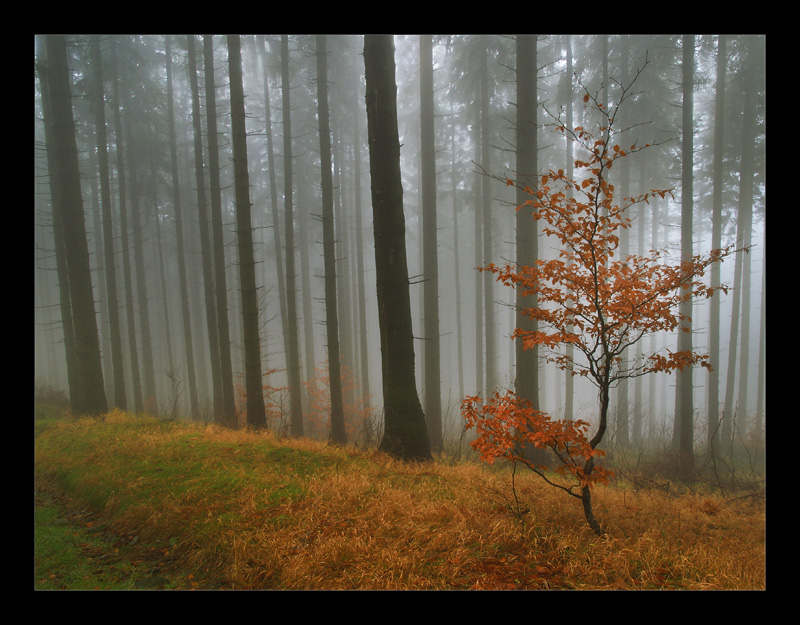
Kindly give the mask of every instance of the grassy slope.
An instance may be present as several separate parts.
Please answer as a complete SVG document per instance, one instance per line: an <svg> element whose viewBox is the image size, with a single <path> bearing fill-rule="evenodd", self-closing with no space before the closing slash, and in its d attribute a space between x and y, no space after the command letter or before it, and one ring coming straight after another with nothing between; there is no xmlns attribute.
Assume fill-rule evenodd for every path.
<svg viewBox="0 0 800 625"><path fill-rule="evenodd" d="M192 424L163 422L116 413L103 420L64 420L36 427L36 481L43 493L65 493L77 509L97 512L88 528L81 514L72 514L73 524L54 522L66 515L40 496L36 519L36 588L131 588L152 582L166 588L319 589L642 589L665 588L714 589L763 589L765 585L765 509L746 500L730 502L712 495L662 493L607 487L596 491L596 512L609 531L601 540L587 528L578 503L529 474L516 477L516 492L528 512L515 515L509 473L472 463L401 464L382 454L332 447L313 441L279 441L269 433L237 432ZM94 524L101 524L105 531L91 535ZM70 556L69 565L55 561Z"/></svg>

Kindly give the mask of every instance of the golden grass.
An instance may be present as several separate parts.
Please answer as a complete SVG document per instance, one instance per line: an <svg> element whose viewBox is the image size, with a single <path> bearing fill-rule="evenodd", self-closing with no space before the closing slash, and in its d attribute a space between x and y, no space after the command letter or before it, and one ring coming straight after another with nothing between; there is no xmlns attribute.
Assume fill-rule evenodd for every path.
<svg viewBox="0 0 800 625"><path fill-rule="evenodd" d="M37 470L41 473L76 473L69 481L76 494L106 482L106 512L117 526L153 539L171 539L185 575L203 576L224 588L345 589L656 589L765 589L765 512L763 503L729 501L713 494L695 495L601 487L595 493L595 512L609 532L600 539L587 527L578 501L554 490L533 474L516 475L515 488L528 513L513 513L510 473L473 463L403 464L377 452L361 452L307 440L277 441L273 435L191 425L164 427L154 423L133 427L133 417L113 413L103 423L71 422L47 431L37 440ZM291 450L291 455L270 456L278 448ZM86 470L86 459L91 458L92 470Z"/></svg>

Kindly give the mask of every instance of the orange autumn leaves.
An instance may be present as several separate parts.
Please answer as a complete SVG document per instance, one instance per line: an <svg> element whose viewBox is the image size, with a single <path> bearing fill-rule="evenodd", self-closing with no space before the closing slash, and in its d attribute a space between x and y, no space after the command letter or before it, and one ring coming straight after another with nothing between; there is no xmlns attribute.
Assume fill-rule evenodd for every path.
<svg viewBox="0 0 800 625"><path fill-rule="evenodd" d="M480 270L494 273L498 281L528 296L537 296L537 307L520 310L520 314L539 321L538 331L516 329L514 335L527 349L540 344L552 350L569 342L585 356L583 360L568 360L563 354L551 353L546 358L565 369L570 368L574 374L592 377L602 376L608 367L619 361L623 352L650 333L675 330L685 319L679 312L679 304L694 298L710 297L714 291L702 281L705 270L731 252L731 248L716 250L704 257L698 255L682 262L669 263L663 250L616 259L620 232L632 224L626 213L632 205L672 194L670 190L655 190L615 202L615 187L606 180L606 173L615 160L641 148L634 144L627 151L615 146L607 149L607 140L594 140L584 128L577 128L574 132L590 152L589 160L575 160L575 169L588 175L579 181L568 178L562 169L542 175L537 189L525 188L532 197L524 204L533 207L533 218L543 222L542 233L559 241L560 250L556 259L541 259L528 266L490 264ZM616 373L620 377L633 377L656 371L669 371L693 364L706 365L702 356L668 352L648 358Z"/></svg>
<svg viewBox="0 0 800 625"><path fill-rule="evenodd" d="M583 126L569 131L563 126L557 128L585 147L589 158L573 162L579 179L568 178L563 169L551 170L540 177L537 189L523 188L532 197L521 206L532 207L532 218L542 223L541 232L559 242L557 258L540 259L527 266L489 264L479 270L493 272L497 280L525 296L535 296L536 306L522 309L518 313L538 322L535 330L517 328L511 338L521 340L524 348L543 347L539 355L573 375L588 377L606 398L609 390L617 381L659 371L671 372L695 365L708 366L707 356L689 351L665 351L636 358L623 357L627 349L652 333L677 330L689 318L680 314L680 304L694 298L710 297L715 292L702 281L706 268L733 252L732 247L671 263L665 250L617 258L621 232L632 224L627 209L657 196L664 199L672 190L653 190L639 196L618 198L606 175L616 160L644 148L633 144L627 150L610 144L611 130L610 126L600 128L602 139L596 139ZM603 431L590 443L587 438L588 423L553 420L521 401L512 393L496 395L483 405L478 397L466 397L461 408L468 428L475 428L478 436L472 445L488 463L500 457L530 465L519 452L527 445L552 449L561 463L559 470L573 475L582 486L606 481L609 473L592 463ZM569 352L562 347L569 345L575 349ZM506 185L517 185L509 178Z"/></svg>
<svg viewBox="0 0 800 625"><path fill-rule="evenodd" d="M552 450L560 462L555 473L571 476L582 486L594 483L606 483L613 473L600 466L596 467L588 474L585 469L586 460L606 454L601 450L592 448L585 436L590 424L579 420L574 421L554 420L544 413L533 408L529 401L521 400L512 392L502 394L495 392L494 397L485 405L479 397L466 397L462 405L462 413L465 419L467 429L476 428L477 435L472 444L482 460L490 464L499 459L523 463L538 472L544 468L532 464L525 454L525 447L531 445Z"/></svg>

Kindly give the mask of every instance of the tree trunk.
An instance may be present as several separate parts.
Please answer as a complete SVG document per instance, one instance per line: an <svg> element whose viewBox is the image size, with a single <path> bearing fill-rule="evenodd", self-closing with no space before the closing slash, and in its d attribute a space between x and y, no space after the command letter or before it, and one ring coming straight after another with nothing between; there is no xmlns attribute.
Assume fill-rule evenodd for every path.
<svg viewBox="0 0 800 625"><path fill-rule="evenodd" d="M143 410L143 402L136 328L136 319L133 294L133 282L130 258L130 234L128 224L128 203L125 159L126 141L123 130L122 117L120 111L123 105L119 87L119 76L117 71L116 46L112 43L112 57L114 66L112 91L115 104L113 114L117 144L116 155L119 192L120 236L122 242L121 253L123 276L123 287L125 295L125 308L127 322L128 344L128 354L130 359L131 380L133 396L134 410L138 413Z"/></svg>
<svg viewBox="0 0 800 625"><path fill-rule="evenodd" d="M245 355L245 387L248 425L256 429L266 427L265 406L262 385L258 304L253 243L246 136L244 99L240 39L238 35L227 35L231 97L231 114L236 216L244 351Z"/></svg>
<svg viewBox="0 0 800 625"><path fill-rule="evenodd" d="M537 155L537 92L536 35L517 35L517 77L516 166L517 180L516 203L518 207L516 218L516 263L518 267L533 266L538 257L537 223L532 216L532 206L523 206L531 197L525 190L526 185L536 191L538 174ZM532 403L534 409L539 409L538 368L538 346L525 350L522 339L518 338L515 343L516 357L516 371L515 386L517 396ZM525 296L517 289L516 306L518 311L536 308L537 296ZM521 314L517 316L517 326L524 331L536 331L539 327L537 321Z"/></svg>
<svg viewBox="0 0 800 625"><path fill-rule="evenodd" d="M283 105L284 167L285 236L287 323L288 337L286 354L290 397L291 431L293 436L304 436L303 422L297 312L293 205L292 198L292 155L289 62L288 35L281 36L282 99Z"/></svg>
<svg viewBox="0 0 800 625"><path fill-rule="evenodd" d="M414 378L414 352L409 291L399 143L397 119L394 45L392 35L364 35L364 51L368 129L375 250L378 310L381 341L384 407L384 434L379 449L403 460L431 460L431 455L424 415L419 400Z"/></svg>
<svg viewBox="0 0 800 625"><path fill-rule="evenodd" d="M538 258L538 230L531 206L523 204L531 198L525 187L536 190L538 177L537 97L537 39L535 35L516 35L517 55L517 110L516 133L517 180L516 201L518 208L516 216L516 266L533 266ZM525 350L522 338L518 338L515 343L516 374L515 379L515 391L519 398L530 402L534 409L540 409L539 384L539 352L538 345ZM518 311L535 308L537 304L537 295L525 296L519 289L516 294L516 306ZM548 465L548 451L529 446L525 452L528 459L537 464ZM522 330L530 332L538 330L538 322L518 313L516 320L517 326ZM487 387L487 394L492 390Z"/></svg>
<svg viewBox="0 0 800 625"><path fill-rule="evenodd" d="M425 413L430 444L433 452L440 453L443 448L442 432L439 309L438 305L439 291L437 231L436 177L435 164L432 35L423 35L419 37L420 49L420 80L421 142L423 245L425 369Z"/></svg>
<svg viewBox="0 0 800 625"><path fill-rule="evenodd" d="M494 278L491 272L483 272L484 282L483 286L485 334L485 391L488 397L494 390L497 380L496 368L497 364L495 316L494 311ZM489 112L490 95L489 90L488 59L490 53L486 36L483 36L483 51L481 57L480 73L481 107L481 165L486 171L490 171ZM490 178L485 175L482 179L482 207L483 253L482 266L494 261L492 240L493 234L492 223Z"/></svg>
<svg viewBox="0 0 800 625"><path fill-rule="evenodd" d="M479 396L484 393L484 367L483 296L482 292L483 278L480 272L474 271L475 350L474 360L475 364L475 388L474 393ZM473 188L473 200L475 204L474 221L474 267L480 267L484 265L482 227L482 200L480 192L483 177L476 170ZM476 104L474 110L475 115L473 136L475 156L475 161L480 163L481 137L481 126L480 122L481 108ZM490 389L485 389L485 394L490 395Z"/></svg>
<svg viewBox="0 0 800 625"><path fill-rule="evenodd" d="M457 192L458 182L458 172L456 164L455 147L455 127L452 127L450 136L451 152L451 188L454 260L454 275L456 332L455 336L456 344L456 354L458 374L458 395L459 401L465 396L464 377L463 336L461 298L461 283L460 270L458 212L459 205Z"/></svg>
<svg viewBox="0 0 800 625"><path fill-rule="evenodd" d="M361 177L361 147L360 118L355 112L362 109L358 106L354 106L354 155L354 203L355 207L356 233L358 311L360 335L361 401L361 406L364 411L369 407L370 383L366 299L362 208ZM358 100L359 88L354 88L353 93L354 97Z"/></svg>
<svg viewBox="0 0 800 625"><path fill-rule="evenodd" d="M158 410L149 312L143 246L144 245L140 211L141 211L138 177L138 162L139 154L133 150L129 149L129 170L134 192L131 198L131 229L133 237L133 258L135 273L136 296L140 327L141 358L143 389L143 409L147 414L158 415ZM129 127L125 128L130 141L132 135Z"/></svg>
<svg viewBox="0 0 800 625"><path fill-rule="evenodd" d="M573 89L573 64L572 41L571 36L567 35L567 69L565 73L567 84L565 88L565 103L567 128L573 129L573 102L574 98ZM573 368L570 364L566 371L564 420L574 420L574 378L572 374ZM565 138L566 152L567 178L572 180L574 166L573 143L570 139ZM574 356L574 346L570 342L566 348L566 355L571 363ZM568 188L568 197L572 197L572 190ZM568 326L568 331L573 332L573 326Z"/></svg>
<svg viewBox="0 0 800 625"><path fill-rule="evenodd" d="M204 295L213 395L213 412L215 421L219 420L218 416L224 411L220 352L216 300L214 291L213 258L210 239L208 211L206 196L200 111L200 101L198 84L195 36L190 34L187 38L188 50L188 67L191 93L192 123L194 142L195 175L197 191L198 216L200 239L202 275L204 290Z"/></svg>
<svg viewBox="0 0 800 625"><path fill-rule="evenodd" d="M186 364L186 374L188 378L190 407L191 417L196 420L200 418L197 396L197 389L191 325L191 309L188 290L181 201L178 167L174 109L174 100L172 80L172 65L170 40L167 34L165 42L168 118L170 141L171 166L173 190L174 212L180 295Z"/></svg>
<svg viewBox="0 0 800 625"><path fill-rule="evenodd" d="M95 121L100 187L100 206L102 214L102 233L106 288L106 303L110 334L110 350L113 387L113 405L123 410L127 410L122 344L117 287L116 266L113 225L112 221L105 107L104 88L100 39L98 35L93 35L90 44L90 51L93 68L92 75Z"/></svg>
<svg viewBox="0 0 800 625"><path fill-rule="evenodd" d="M740 193L739 218L743 226L743 238L739 243L748 249L752 243L753 190L754 166L754 144L756 139L755 124L756 117L754 89L750 80L744 85L745 95L745 103L743 117L743 153L741 166L742 182ZM750 373L750 346L751 290L752 277L751 264L751 255L747 253L742 256L741 316L739 370L739 378L736 414L744 420L748 415L748 380ZM752 75L752 71L745 71L743 77Z"/></svg>
<svg viewBox="0 0 800 625"><path fill-rule="evenodd" d="M56 281L59 294L59 308L64 346L68 393L71 402L77 402L80 395L76 370L75 339L72 318L72 310L64 236L63 220L59 194L58 172L50 115L50 103L48 83L48 61L44 36L39 36L37 70L39 74L48 171L48 183L50 188L54 251L56 270Z"/></svg>
<svg viewBox="0 0 800 625"><path fill-rule="evenodd" d="M694 41L692 35L685 35L683 39L683 99L682 112L683 116L682 155L681 224L681 256L684 262L691 262L693 251L692 239L693 233L693 132L694 128L693 113ZM687 480L694 472L694 436L692 367L687 367L677 373L677 381L680 391L680 400L676 410L676 422L678 427L681 464L681 473ZM692 351L692 299L680 304L680 314L685 318L679 329L678 351Z"/></svg>
<svg viewBox="0 0 800 625"><path fill-rule="evenodd" d="M730 443L734 434L734 418L745 416L748 349L747 342L748 334L746 326L749 322L749 294L746 290L749 284L749 262L745 257L750 255L739 250L736 255L733 291L733 309L730 328L728 369L727 373L725 407L723 417L722 435L724 445ZM754 74L750 68L745 68L741 73L745 95L742 134L739 197L737 215L737 246L749 245L751 236L753 192L755 125L755 95L751 80L746 79ZM735 385L737 334L740 353L739 367L740 375L738 399L736 405L733 398ZM742 321L739 330L740 316Z"/></svg>
<svg viewBox="0 0 800 625"><path fill-rule="evenodd" d="M343 444L348 440L345 429L340 366L335 249L334 230L333 189L330 132L327 85L327 48L325 35L317 35L316 40L317 82L321 168L323 242L327 344L330 400L331 404L331 439L334 443Z"/></svg>
<svg viewBox="0 0 800 625"><path fill-rule="evenodd" d="M726 35L718 35L714 129L713 181L712 204L712 236L711 249L721 249L722 215L722 201L724 154L725 77L727 58L726 48L727 39ZM720 337L720 295L710 299L709 328L709 362L711 369L708 374L708 423L707 440L710 453L714 451L718 438L720 410L719 389ZM721 285L721 270L720 263L714 263L711 268L711 287L716 289Z"/></svg>
<svg viewBox="0 0 800 625"><path fill-rule="evenodd" d="M49 126L48 141L48 153L53 199L54 219L60 223L68 281L72 331L74 336L75 388L77 396L71 396L72 412L77 415L84 414L96 415L106 412L108 407L103 380L96 315L83 208L74 121L72 109L66 38L60 35L49 35L45 37L46 55L44 76L47 82L49 109L45 109L45 122Z"/></svg>
<svg viewBox="0 0 800 625"><path fill-rule="evenodd" d="M216 103L213 46L213 35L204 35L204 66L207 122L208 128L209 184L211 212L211 225L214 275L214 287L219 347L222 405L221 413L217 415L218 423L228 427L237 427L237 421L233 380L228 311L227 286L221 202L219 155L216 116Z"/></svg>

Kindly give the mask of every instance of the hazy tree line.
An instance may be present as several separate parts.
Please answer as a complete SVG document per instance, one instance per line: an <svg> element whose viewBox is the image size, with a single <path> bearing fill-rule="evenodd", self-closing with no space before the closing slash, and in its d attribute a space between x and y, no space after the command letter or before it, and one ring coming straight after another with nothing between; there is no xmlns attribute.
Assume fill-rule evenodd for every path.
<svg viewBox="0 0 800 625"><path fill-rule="evenodd" d="M727 444L736 436L759 437L765 428L765 38L761 36L546 35L344 36L89 35L36 37L34 218L35 226L35 385L65 391L75 412L100 412L116 408L168 417L186 416L231 426L274 427L284 433L375 445L392 428L387 395L407 404L398 411L424 424L422 446L435 453L458 443L463 429L458 410L461 398L508 386L556 417L592 419L596 401L583 382L551 367L508 339L519 319L514 308L531 305L474 268L493 261L529 263L558 253L525 212L514 209L526 199L488 174L513 177L535 187L539 171L572 166L572 144L551 130L557 118L572 126L588 125L581 84L611 106L638 69L634 102L620 113L631 141L659 143L611 173L620 195L636 195L655 188L675 188L674 197L641 206L620 245L621 254L669 246L676 260L739 240L755 248L716 269L707 279L735 288L691 309L688 331L657 337L640 349L707 349L714 369L636 379L615 389L611 443ZM381 317L406 306L391 299L407 291L411 366L387 377ZM400 223L383 219L385 166L397 149L379 153L391 102L393 88L397 130ZM403 274L382 278L381 244L394 237L406 257Z"/></svg>

